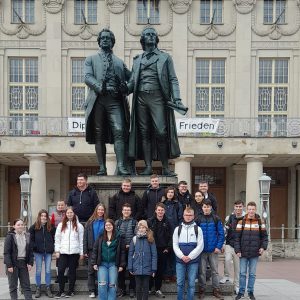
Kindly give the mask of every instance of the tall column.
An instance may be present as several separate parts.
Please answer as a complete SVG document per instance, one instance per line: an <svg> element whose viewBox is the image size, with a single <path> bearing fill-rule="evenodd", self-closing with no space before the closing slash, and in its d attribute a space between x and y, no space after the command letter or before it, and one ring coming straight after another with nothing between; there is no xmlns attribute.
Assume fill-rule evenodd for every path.
<svg viewBox="0 0 300 300"><path fill-rule="evenodd" d="M31 196L31 200L32 220L35 220L39 210L42 209L47 209L47 204L46 181L46 161L48 157L47 154L27 154L23 155L29 160L29 174L32 179Z"/></svg>
<svg viewBox="0 0 300 300"><path fill-rule="evenodd" d="M297 185L296 189L297 193L296 191L297 198L296 196L297 206L296 204L297 210L296 212L297 216L297 221L296 221L298 226L300 226L300 165L297 165L296 167L297 177L296 175L297 180L296 185ZM300 240L300 232L298 229L298 240Z"/></svg>
<svg viewBox="0 0 300 300"><path fill-rule="evenodd" d="M260 200L259 183L259 179L263 172L263 161L269 156L267 155L245 155L245 157L244 158L247 164L246 179L246 202L253 201L257 204L257 208L259 213L260 213Z"/></svg>
<svg viewBox="0 0 300 300"><path fill-rule="evenodd" d="M178 181L184 180L187 181L188 185L188 189L191 190L191 185L192 187L191 180L191 162L194 157L194 155L181 155L180 157L175 160L175 173L179 174L178 175Z"/></svg>

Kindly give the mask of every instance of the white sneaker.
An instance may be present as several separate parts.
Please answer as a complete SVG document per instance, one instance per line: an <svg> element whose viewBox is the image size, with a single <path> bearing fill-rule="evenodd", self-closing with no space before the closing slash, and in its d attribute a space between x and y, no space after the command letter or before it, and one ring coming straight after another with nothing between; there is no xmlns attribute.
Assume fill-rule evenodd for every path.
<svg viewBox="0 0 300 300"><path fill-rule="evenodd" d="M155 294L157 296L155 297L161 298L165 298L165 295L160 291L162 290L157 290Z"/></svg>
<svg viewBox="0 0 300 300"><path fill-rule="evenodd" d="M229 282L229 277L225 276L219 281L221 284L226 284L224 283Z"/></svg>
<svg viewBox="0 0 300 300"><path fill-rule="evenodd" d="M235 294L237 295L239 292L239 288L235 287Z"/></svg>
<svg viewBox="0 0 300 300"><path fill-rule="evenodd" d="M94 292L91 292L89 296L89 298L96 298L96 296Z"/></svg>

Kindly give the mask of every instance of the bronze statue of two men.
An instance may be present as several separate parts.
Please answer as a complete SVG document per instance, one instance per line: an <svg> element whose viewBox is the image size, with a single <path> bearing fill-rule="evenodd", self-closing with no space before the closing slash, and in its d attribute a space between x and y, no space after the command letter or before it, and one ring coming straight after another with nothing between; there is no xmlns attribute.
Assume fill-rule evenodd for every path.
<svg viewBox="0 0 300 300"><path fill-rule="evenodd" d="M106 168L106 143L114 144L117 163L117 175L129 175L133 172L129 162L140 160L145 160L145 169L139 175L152 175L152 160L160 160L162 164L162 176L177 176L174 172L169 169L168 160L181 156L180 152L173 109L183 114L187 111L181 101L178 81L171 56L157 48L159 40L155 29L147 28L142 31L140 42L144 52L134 58L132 72L129 71L123 61L118 58L111 52L115 42L115 36L108 28L101 31L97 39L100 49L96 54L86 58L85 65L85 82L89 88L88 96L86 102L86 141L91 144L95 144L96 153L100 169L97 175L107 175ZM133 93L132 109L130 117L127 95Z"/></svg>

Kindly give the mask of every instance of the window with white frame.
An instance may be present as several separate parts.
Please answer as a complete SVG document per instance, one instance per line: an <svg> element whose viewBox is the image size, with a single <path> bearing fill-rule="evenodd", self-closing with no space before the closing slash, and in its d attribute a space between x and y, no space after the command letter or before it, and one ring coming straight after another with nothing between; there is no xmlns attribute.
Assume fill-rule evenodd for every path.
<svg viewBox="0 0 300 300"><path fill-rule="evenodd" d="M222 24L223 20L223 1L221 0L200 0L200 24Z"/></svg>
<svg viewBox="0 0 300 300"><path fill-rule="evenodd" d="M202 117L211 117L220 118L224 117L225 103L225 59L204 59L200 58L196 60L196 112L197 116Z"/></svg>
<svg viewBox="0 0 300 300"><path fill-rule="evenodd" d="M35 21L35 0L12 0L11 3L11 10L12 8L11 15L11 22L14 23L34 23Z"/></svg>
<svg viewBox="0 0 300 300"><path fill-rule="evenodd" d="M160 23L159 4L159 0L137 0L137 23L140 24L158 24Z"/></svg>
<svg viewBox="0 0 300 300"><path fill-rule="evenodd" d="M72 68L72 81L71 79L72 85L72 92L71 113L73 117L82 117L84 114L84 106L86 95L87 88L84 82L84 58L72 58L71 62Z"/></svg>
<svg viewBox="0 0 300 300"><path fill-rule="evenodd" d="M34 57L26 58L9 58L9 104L10 126L10 132L14 135L23 135L38 134L38 129L37 127L38 123L39 95L38 88L38 58Z"/></svg>
<svg viewBox="0 0 300 300"><path fill-rule="evenodd" d="M288 59L281 59L261 58L259 61L259 77L258 100L258 111L259 133L260 136L284 136L288 133L286 132L287 116L288 92Z"/></svg>
<svg viewBox="0 0 300 300"><path fill-rule="evenodd" d="M276 23L279 24L283 24L286 22L285 17L286 1L284 0L264 0L264 7L263 16L264 24L272 24Z"/></svg>
<svg viewBox="0 0 300 300"><path fill-rule="evenodd" d="M97 0L74 0L74 23L77 24L86 24L84 23L92 24L96 24L97 22Z"/></svg>

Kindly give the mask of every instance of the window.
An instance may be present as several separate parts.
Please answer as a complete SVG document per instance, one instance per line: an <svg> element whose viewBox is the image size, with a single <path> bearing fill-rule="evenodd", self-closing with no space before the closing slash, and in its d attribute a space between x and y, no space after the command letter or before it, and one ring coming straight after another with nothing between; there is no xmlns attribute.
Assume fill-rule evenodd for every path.
<svg viewBox="0 0 300 300"><path fill-rule="evenodd" d="M285 17L286 1L284 0L264 0L264 24L271 24L275 23L280 24L284 24L285 22Z"/></svg>
<svg viewBox="0 0 300 300"><path fill-rule="evenodd" d="M220 118L224 116L225 102L225 59L197 59L196 64L196 112L197 116L202 117L213 117Z"/></svg>
<svg viewBox="0 0 300 300"><path fill-rule="evenodd" d="M12 10L11 14L12 18L12 23L34 23L34 17L35 1L33 0L12 0Z"/></svg>
<svg viewBox="0 0 300 300"><path fill-rule="evenodd" d="M200 3L200 24L211 24L209 23L216 24L222 24L223 6L222 0L201 0Z"/></svg>
<svg viewBox="0 0 300 300"><path fill-rule="evenodd" d="M71 63L72 65L72 102L71 104L72 116L77 117L82 117L84 114L84 106L86 95L86 91L87 89L84 83L84 58L73 58Z"/></svg>
<svg viewBox="0 0 300 300"><path fill-rule="evenodd" d="M11 134L18 135L22 135L37 134L38 132L37 128L39 102L38 83L38 58L9 58L9 103L10 125Z"/></svg>
<svg viewBox="0 0 300 300"><path fill-rule="evenodd" d="M259 74L258 119L260 127L259 135L264 136L268 136L272 134L275 136L285 136L286 134L288 91L288 59L266 59L264 58L259 60Z"/></svg>
<svg viewBox="0 0 300 300"><path fill-rule="evenodd" d="M142 24L159 24L160 20L159 15L159 0L138 0L137 3L137 23Z"/></svg>
<svg viewBox="0 0 300 300"><path fill-rule="evenodd" d="M86 23L91 24L96 24L97 22L97 0L75 0L74 5L74 23L77 24L82 24Z"/></svg>

